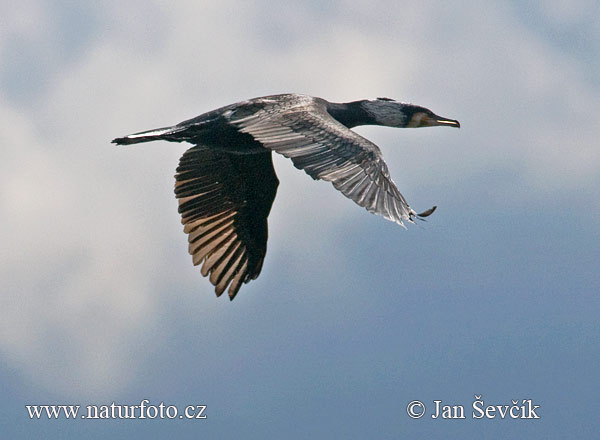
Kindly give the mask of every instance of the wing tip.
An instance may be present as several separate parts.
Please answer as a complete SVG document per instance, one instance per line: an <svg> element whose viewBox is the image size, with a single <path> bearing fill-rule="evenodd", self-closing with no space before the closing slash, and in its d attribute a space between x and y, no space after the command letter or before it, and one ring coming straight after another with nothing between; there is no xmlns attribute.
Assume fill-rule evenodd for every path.
<svg viewBox="0 0 600 440"><path fill-rule="evenodd" d="M434 205L433 207L427 210L420 213L416 214L417 217L422 219L423 218L427 217L434 213L434 212L437 208L437 205Z"/></svg>

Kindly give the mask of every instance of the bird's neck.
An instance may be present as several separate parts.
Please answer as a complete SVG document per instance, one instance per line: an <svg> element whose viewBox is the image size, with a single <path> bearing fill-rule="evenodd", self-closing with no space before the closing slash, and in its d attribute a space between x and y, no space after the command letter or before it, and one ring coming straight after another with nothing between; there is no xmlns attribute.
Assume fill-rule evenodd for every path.
<svg viewBox="0 0 600 440"><path fill-rule="evenodd" d="M377 125L377 122L373 116L366 111L362 106L363 101L353 101L355 102L343 103L327 103L327 111L332 117L347 127L350 128L361 125Z"/></svg>

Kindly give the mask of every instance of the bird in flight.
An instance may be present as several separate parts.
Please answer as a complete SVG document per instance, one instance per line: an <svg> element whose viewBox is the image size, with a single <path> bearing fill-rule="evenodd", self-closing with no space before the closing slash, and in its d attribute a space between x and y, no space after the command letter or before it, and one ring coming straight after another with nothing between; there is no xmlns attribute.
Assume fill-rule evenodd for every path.
<svg viewBox="0 0 600 440"><path fill-rule="evenodd" d="M297 94L281 94L247 100L217 109L170 127L146 131L114 139L113 143L124 145L160 140L175 142L188 142L194 145L183 154L176 171L175 193L194 265L202 264L201 274L208 277L219 297L229 286L228 295L232 301L242 285L259 276L266 253L267 237L267 220L279 182L273 167L271 155L273 151L291 159L295 167L304 171L314 179L329 181L348 198L369 211L402 225L404 220L412 222L415 217L425 217L432 214L434 207L418 215L408 204L392 180L379 147L350 129L357 125L372 125L399 127L460 126L459 121L438 116L426 108L385 98L344 103L332 103L320 98Z"/></svg>

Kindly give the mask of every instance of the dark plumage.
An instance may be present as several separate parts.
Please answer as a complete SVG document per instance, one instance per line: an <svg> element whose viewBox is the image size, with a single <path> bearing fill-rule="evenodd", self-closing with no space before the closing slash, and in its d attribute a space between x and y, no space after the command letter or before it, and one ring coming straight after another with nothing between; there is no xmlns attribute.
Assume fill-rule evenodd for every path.
<svg viewBox="0 0 600 440"><path fill-rule="evenodd" d="M427 217L436 207L419 214L412 210L391 179L378 146L349 129L359 125L382 125L396 127L417 127L441 125L460 127L459 121L440 117L425 108L384 98L340 104L309 96L296 94L284 94L252 99L214 110L171 127L152 130L114 139L113 143L124 145L157 140L180 142L186 141L196 145L184 153L177 168L175 192L194 265L203 263L201 273L210 279L219 297L229 285L229 298L233 299L242 284L258 277L266 254L267 220L279 183L273 168L271 152L275 151L291 159L296 167L303 170L314 179L328 180L346 196L369 211L402 225L404 220L412 222L414 217Z"/></svg>

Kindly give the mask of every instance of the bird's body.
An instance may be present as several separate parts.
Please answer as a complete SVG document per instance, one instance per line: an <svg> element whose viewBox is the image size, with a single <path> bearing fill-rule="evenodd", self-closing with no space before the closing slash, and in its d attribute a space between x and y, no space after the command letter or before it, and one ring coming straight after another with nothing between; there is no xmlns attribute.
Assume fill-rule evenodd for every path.
<svg viewBox="0 0 600 440"><path fill-rule="evenodd" d="M184 153L177 168L175 191L194 264L202 264L202 275L209 275L218 296L229 286L229 298L234 298L243 282L247 283L259 275L266 252L267 234L267 220L279 183L272 165L271 152L275 151L291 159L296 167L303 170L313 178L330 181L343 194L371 212L401 224L419 215L410 207L393 182L378 147L349 128L360 125L382 125L398 127L414 127L440 125L459 126L458 121L440 117L424 108L384 98L339 104L301 94L283 94L252 99L220 108L170 127L142 132L113 140L120 145L159 140L179 142L186 141L196 145ZM420 215L424 217L434 211L430 210Z"/></svg>

